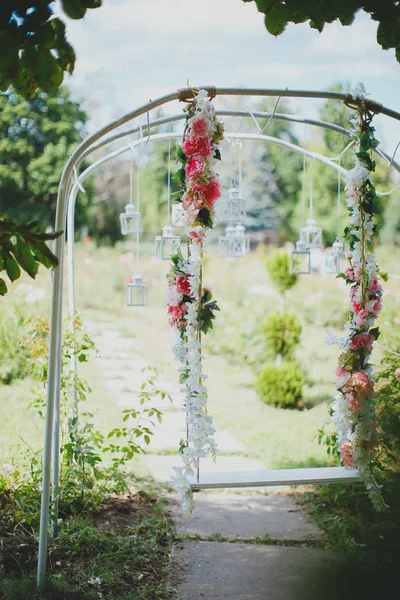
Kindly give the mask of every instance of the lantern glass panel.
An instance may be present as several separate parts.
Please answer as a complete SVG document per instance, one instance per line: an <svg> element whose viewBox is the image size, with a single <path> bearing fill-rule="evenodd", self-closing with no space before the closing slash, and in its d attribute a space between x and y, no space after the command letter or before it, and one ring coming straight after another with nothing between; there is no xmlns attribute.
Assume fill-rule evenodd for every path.
<svg viewBox="0 0 400 600"><path fill-rule="evenodd" d="M160 236L156 236L155 240L156 248L156 259L161 260L169 260L172 255L177 253L180 247L181 240L180 236L174 236L168 237Z"/></svg>
<svg viewBox="0 0 400 600"><path fill-rule="evenodd" d="M132 283L128 283L126 286L126 290L127 306L148 306L148 285L144 284L141 276L134 276Z"/></svg>
<svg viewBox="0 0 400 600"><path fill-rule="evenodd" d="M340 272L340 256L338 253L330 252L326 252L324 256L324 269L326 274L336 274Z"/></svg>
<svg viewBox="0 0 400 600"><path fill-rule="evenodd" d="M141 232L142 231L141 220L141 213L136 211L134 204L129 204L125 206L125 212L120 214L121 229L121 233L124 235Z"/></svg>
<svg viewBox="0 0 400 600"><path fill-rule="evenodd" d="M291 274L309 274L311 270L311 255L309 250L308 252L307 246L305 242L300 239L296 244L294 249L291 255Z"/></svg>
<svg viewBox="0 0 400 600"><path fill-rule="evenodd" d="M184 210L181 204L174 204L172 207L172 225L178 227L184 227L185 225L185 215Z"/></svg>

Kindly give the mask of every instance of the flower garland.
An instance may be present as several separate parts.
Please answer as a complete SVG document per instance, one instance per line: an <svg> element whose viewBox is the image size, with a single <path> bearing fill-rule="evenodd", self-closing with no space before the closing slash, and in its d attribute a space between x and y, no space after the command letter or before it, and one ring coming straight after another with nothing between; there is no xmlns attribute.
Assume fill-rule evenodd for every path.
<svg viewBox="0 0 400 600"><path fill-rule="evenodd" d="M348 268L340 275L350 287L350 301L351 307L347 329L347 338L340 340L341 351L336 370L337 379L335 384L338 390L332 406L332 419L336 425L338 446L344 465L349 468L357 468L376 509L383 510L385 506L380 489L374 478L371 468L378 442L375 420L375 406L374 379L369 361L374 341L379 337L379 330L375 325L375 321L381 310L382 290L379 271L375 258L369 253L372 237L375 231L374 215L377 211L377 197L370 176L375 169L375 163L371 158L372 149L376 148L379 142L374 138L374 129L371 125L372 116L366 108L364 98L366 94L364 86L360 85L352 95L353 103L349 103L350 108L357 108L358 118L352 119L353 137L356 141L355 166L347 173L346 180L347 207L350 215L350 227L346 227L344 232L350 246L350 252L346 253Z"/></svg>
<svg viewBox="0 0 400 600"><path fill-rule="evenodd" d="M182 164L175 177L182 187L174 196L183 206L188 236L188 257L184 258L181 251L171 257L172 265L167 277L168 282L167 303L169 322L177 334L177 340L173 347L174 356L180 363L180 383L184 384L184 410L186 414L187 433L186 440L181 441L180 453L183 461L183 467L175 467L174 485L180 494L184 511L191 512L195 506L188 477L199 473L199 460L210 454L215 456L216 446L213 436L215 432L211 416L207 414L207 389L204 383L206 376L203 371L201 348L201 333L207 333L213 326L214 312L219 309L217 303L213 301L211 291L202 285L203 247L207 231L212 228L215 205L220 196L220 180L213 166L221 157L218 145L223 137L223 126L216 117L214 108L205 89L194 93L194 98L185 110L187 114L183 143L178 149L178 159Z"/></svg>

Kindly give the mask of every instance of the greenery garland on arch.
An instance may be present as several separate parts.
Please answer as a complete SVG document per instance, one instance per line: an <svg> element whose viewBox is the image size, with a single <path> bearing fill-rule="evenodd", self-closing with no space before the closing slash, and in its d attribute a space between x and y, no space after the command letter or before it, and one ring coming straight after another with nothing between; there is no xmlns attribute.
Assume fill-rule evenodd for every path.
<svg viewBox="0 0 400 600"><path fill-rule="evenodd" d="M374 115L367 110L364 100L366 93L364 86L360 84L350 97L349 106L357 111L357 116L351 120L353 137L356 143L355 164L346 177L347 205L350 217L350 225L345 228L344 233L351 249L346 255L348 266L338 277L342 277L350 288L350 312L347 327L347 337L338 339L341 350L336 371L336 386L338 390L332 405L332 419L337 428L337 442L344 465L349 468L357 468L376 509L381 511L386 507L380 489L373 475L372 468L378 445L378 438L375 420L375 381L370 360L373 345L379 335L379 330L374 323L382 308L382 291L381 280L385 278L380 272L376 260L371 252L373 238L376 228L374 217L378 210L378 201L371 176L375 169L375 163L372 159L372 152L379 144L374 135L374 127L370 124Z"/></svg>

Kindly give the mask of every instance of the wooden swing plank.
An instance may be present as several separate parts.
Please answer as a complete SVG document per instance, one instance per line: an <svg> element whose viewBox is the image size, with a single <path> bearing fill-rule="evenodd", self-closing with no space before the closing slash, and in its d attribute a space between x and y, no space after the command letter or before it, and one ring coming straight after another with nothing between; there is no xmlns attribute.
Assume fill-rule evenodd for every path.
<svg viewBox="0 0 400 600"><path fill-rule="evenodd" d="M237 488L278 486L286 486L306 484L324 484L338 482L351 482L359 480L359 474L357 470L343 467L322 467L316 468L281 469L271 470L234 472L211 473L200 473L199 483L195 476L189 478L192 491L198 491L204 489L214 489Z"/></svg>

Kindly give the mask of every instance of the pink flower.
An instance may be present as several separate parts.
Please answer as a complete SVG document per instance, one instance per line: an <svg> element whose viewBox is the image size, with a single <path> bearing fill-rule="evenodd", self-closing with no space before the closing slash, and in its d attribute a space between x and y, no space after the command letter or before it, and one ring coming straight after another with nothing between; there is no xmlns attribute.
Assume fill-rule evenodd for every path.
<svg viewBox="0 0 400 600"><path fill-rule="evenodd" d="M353 456L353 446L351 442L347 440L344 440L340 445L340 451L343 462L346 468L355 468L355 466Z"/></svg>
<svg viewBox="0 0 400 600"><path fill-rule="evenodd" d="M396 377L400 377L400 368L397 368L394 372L394 373Z"/></svg>
<svg viewBox="0 0 400 600"><path fill-rule="evenodd" d="M204 173L206 166L205 160L203 156L196 156L190 159L186 164L185 169L186 174L188 178L193 178L193 177L202 175Z"/></svg>
<svg viewBox="0 0 400 600"><path fill-rule="evenodd" d="M355 279L360 280L362 277L362 269L359 267L355 267L354 270L354 275Z"/></svg>
<svg viewBox="0 0 400 600"><path fill-rule="evenodd" d="M203 185L201 184L194 184L193 188L198 196L202 198L204 203L209 207L212 208L220 196L220 181L213 179L208 183Z"/></svg>
<svg viewBox="0 0 400 600"><path fill-rule="evenodd" d="M169 307L177 307L182 301L182 292L179 291L177 285L172 285L168 287L167 294L167 305L169 305Z"/></svg>
<svg viewBox="0 0 400 600"><path fill-rule="evenodd" d="M372 281L372 282L370 286L370 290L373 291L380 291L381 289L381 288L380 284L376 278Z"/></svg>
<svg viewBox="0 0 400 600"><path fill-rule="evenodd" d="M346 393L344 396L344 397L349 404L353 410L357 411L360 410L361 404L359 399L355 397L352 393Z"/></svg>
<svg viewBox="0 0 400 600"><path fill-rule="evenodd" d="M198 118L192 122L191 128L195 136L205 136L207 133L208 128L207 123L205 119L201 117Z"/></svg>
<svg viewBox="0 0 400 600"><path fill-rule="evenodd" d="M358 371L359 372L354 372L345 388L350 388L354 389L358 393L369 393L373 388L373 382L369 379L368 374L364 372Z"/></svg>
<svg viewBox="0 0 400 600"><path fill-rule="evenodd" d="M345 275L348 280L353 281L354 279L354 272L352 268L350 267L345 270Z"/></svg>
<svg viewBox="0 0 400 600"><path fill-rule="evenodd" d="M336 374L338 378L336 382L336 386L340 389L344 387L351 377L351 373L341 366L338 366L335 371L335 375Z"/></svg>
<svg viewBox="0 0 400 600"><path fill-rule="evenodd" d="M380 298L377 298L372 310L372 315L375 319L378 316L382 309L382 305L381 300Z"/></svg>
<svg viewBox="0 0 400 600"><path fill-rule="evenodd" d="M193 239L194 243L201 244L204 240L205 236L205 232L203 231L199 232L195 230L191 230L188 234L191 239Z"/></svg>
<svg viewBox="0 0 400 600"><path fill-rule="evenodd" d="M365 349L368 353L372 352L372 348L374 340L375 340L374 336L368 333L364 333L362 334L354 335L351 340L349 347L351 350L355 350L359 348Z"/></svg>
<svg viewBox="0 0 400 600"><path fill-rule="evenodd" d="M211 148L210 143L208 138L203 136L199 136L192 138L186 138L183 144L183 150L186 155L190 157L197 155L202 156L207 156L211 154Z"/></svg>
<svg viewBox="0 0 400 600"><path fill-rule="evenodd" d="M176 280L176 287L178 291L182 294L189 296L191 295L191 291L190 284L187 278L182 276L178 276Z"/></svg>
<svg viewBox="0 0 400 600"><path fill-rule="evenodd" d="M170 315L169 322L171 326L181 327L185 325L185 321L183 318L184 314L186 314L188 310L188 306L184 303L178 306L168 306L168 314Z"/></svg>

